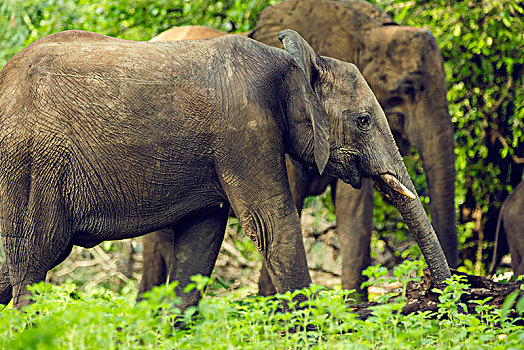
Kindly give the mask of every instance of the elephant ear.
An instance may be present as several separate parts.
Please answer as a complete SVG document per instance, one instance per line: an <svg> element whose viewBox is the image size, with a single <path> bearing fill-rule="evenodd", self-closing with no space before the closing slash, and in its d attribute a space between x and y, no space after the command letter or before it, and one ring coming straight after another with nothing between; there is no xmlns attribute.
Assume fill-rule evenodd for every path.
<svg viewBox="0 0 524 350"><path fill-rule="evenodd" d="M306 103L306 113L310 119L313 129L315 162L318 168L320 174L322 174L329 158L329 119L327 114L313 88L315 84L320 78L320 68L319 64L322 59L318 55L306 41L296 32L287 28L279 33L278 38L282 42L285 49L291 56L298 66L304 73L307 83L306 90L308 95L313 97L307 100L311 103Z"/></svg>

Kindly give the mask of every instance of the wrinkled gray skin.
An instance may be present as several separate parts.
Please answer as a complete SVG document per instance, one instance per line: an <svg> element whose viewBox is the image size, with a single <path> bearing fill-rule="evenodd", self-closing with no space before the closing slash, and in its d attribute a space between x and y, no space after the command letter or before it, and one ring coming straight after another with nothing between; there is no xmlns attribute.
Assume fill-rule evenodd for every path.
<svg viewBox="0 0 524 350"><path fill-rule="evenodd" d="M272 46L280 46L279 42L274 38L276 33L285 28L293 29L300 33L319 54L354 63L359 68L381 105L388 119L389 125L402 154L408 155L410 146L415 147L421 156L431 200L429 206L432 222L450 266L456 268L458 264L458 247L454 201L456 179L453 128L448 110L447 91L442 55L432 35L424 29L396 25L391 18L377 7L365 1L350 1L288 0L267 8L262 12L251 37ZM342 259L342 287L350 289L354 288L359 291L363 281L361 271L370 264L370 243L373 213L373 189L371 181L364 179L361 190L356 190L341 181L313 172L305 179L292 170L289 175L297 208L301 210L305 196L322 193L329 183L332 187ZM262 273L260 288L262 294L274 293L266 274Z"/></svg>
<svg viewBox="0 0 524 350"><path fill-rule="evenodd" d="M246 233L257 246L278 293L305 287L311 283L301 234L299 219L288 184L284 159L286 153L299 162L359 187L363 176L373 176L384 193L392 198L416 236L435 280L439 282L450 276L443 252L419 200L400 195L384 184L379 174L392 174L409 189L414 190L381 108L355 65L320 56L294 31L283 31L280 37L287 50L273 48L241 36L228 36L194 42L130 42L83 31L66 31L40 39L13 57L0 72L0 195L0 231L6 258L0 268L0 305L12 301L19 308L28 303L28 285L45 279L47 271L67 257L73 245L91 247L103 241L128 238L176 225L170 280L181 281L175 292L182 297L182 310L198 302L199 292L182 292L192 274L210 275L222 241L230 205L234 210Z"/></svg>
<svg viewBox="0 0 524 350"><path fill-rule="evenodd" d="M508 245L511 256L511 265L515 276L524 274L524 181L522 181L507 198L504 202L501 208L497 224L495 239L494 254L489 273L493 274L496 268L496 264L499 259L496 255L497 251L497 246L502 243L499 241L505 237Z"/></svg>

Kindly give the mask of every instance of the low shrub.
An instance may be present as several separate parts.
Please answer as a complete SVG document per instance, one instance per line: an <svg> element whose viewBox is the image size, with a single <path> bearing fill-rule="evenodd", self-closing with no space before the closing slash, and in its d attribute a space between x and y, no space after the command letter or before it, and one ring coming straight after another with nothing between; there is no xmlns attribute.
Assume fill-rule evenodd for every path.
<svg viewBox="0 0 524 350"><path fill-rule="evenodd" d="M23 312L7 307L0 314L0 348L11 349L151 349L263 349L274 348L297 349L307 348L320 349L406 349L428 347L439 349L459 348L492 349L519 349L524 339L523 318L508 319L507 315L518 295L511 295L501 309L494 309L486 304L487 300L475 301L478 315L466 314L461 311L464 307L459 301L462 294L467 292L468 287L458 276L447 281L447 286L439 292L441 304L437 312L421 312L405 315L399 312L406 302L403 293L394 298L390 295L371 308L371 316L362 321L352 310L351 292L337 288L330 290L314 285L306 289L266 298L252 295L241 298L231 293L221 297L206 295L196 307L190 308L182 314L176 306L179 301L173 291L173 285L157 287L145 295L145 300L135 303L133 294L122 296L100 289L85 293L78 292L74 283L57 286L42 283L32 286L34 303L25 308ZM407 283L417 277L412 277L420 265L412 262L398 266L389 279L400 282L404 291ZM214 283L213 279L195 275L189 288L204 289ZM370 274L378 284L383 282L385 274L376 269ZM298 303L293 299L299 292L306 296L306 301ZM281 312L282 302L286 302L291 311ZM521 315L524 311L523 299L517 304Z"/></svg>

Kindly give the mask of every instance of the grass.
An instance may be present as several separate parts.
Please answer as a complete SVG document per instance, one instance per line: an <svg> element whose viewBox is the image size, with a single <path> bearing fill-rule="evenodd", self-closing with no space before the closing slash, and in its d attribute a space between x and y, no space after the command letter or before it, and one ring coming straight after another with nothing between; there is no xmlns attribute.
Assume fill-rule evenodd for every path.
<svg viewBox="0 0 524 350"><path fill-rule="evenodd" d="M69 283L59 286L48 284L38 284L32 287L35 302L21 312L6 306L0 314L0 349L251 349L416 349L423 348L446 349L521 349L524 342L524 328L521 319L508 319L507 315L517 298L517 294L510 297L500 310L486 304L487 300L475 301L478 315L462 314L459 298L469 288L457 276L449 280L445 289L440 292L440 307L436 313L425 312L405 316L397 312L406 304L402 293L392 302L391 295L380 296L378 305L372 307L372 315L363 322L351 309L351 292L337 288L330 290L314 285L306 289L266 298L253 295L243 296L241 291L222 293L220 284L209 278L194 276L190 287L209 291L197 307L191 308L182 314L176 307L178 300L171 286L157 287L147 294L144 301L136 303L134 292L123 295L98 288L79 293L75 284ZM410 262L395 268L391 278L402 283L404 289L419 264ZM383 283L386 276L383 269L375 269L368 273L376 283ZM290 307L289 313L280 311L283 301ZM299 303L294 298L301 292L306 300ZM174 328L175 318L182 321L184 327ZM517 307L522 314L524 303L522 298ZM215 296L215 290L222 296Z"/></svg>

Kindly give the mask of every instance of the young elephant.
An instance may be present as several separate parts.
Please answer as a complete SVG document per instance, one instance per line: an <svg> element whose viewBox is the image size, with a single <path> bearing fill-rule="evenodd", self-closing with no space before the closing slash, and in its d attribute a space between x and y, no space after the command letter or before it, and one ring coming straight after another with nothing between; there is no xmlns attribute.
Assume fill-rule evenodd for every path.
<svg viewBox="0 0 524 350"><path fill-rule="evenodd" d="M501 244L501 240L505 235L511 256L511 265L515 276L524 275L524 181L522 181L514 190L503 203L498 219L495 237L495 243L494 252L490 269L490 274L494 274L499 258L497 255L497 247Z"/></svg>
<svg viewBox="0 0 524 350"><path fill-rule="evenodd" d="M181 310L198 303L199 292L182 292L192 274L210 275L221 244L230 206L234 209L246 233L256 243L278 292L307 287L310 281L298 216L287 181L284 155L359 187L362 177L371 176L383 192L393 200L416 236L435 280L441 282L450 275L444 255L420 202L412 193L414 189L380 106L355 65L320 56L294 31L284 30L279 36L286 50L274 48L241 36L226 36L208 40L185 42L132 42L81 31L66 31L40 39L13 57L0 72L0 196L0 231L6 258L0 269L0 304L7 304L11 298L18 309L28 302L26 286L45 279L47 271L67 257L73 245L91 247L105 240L123 239L147 233L160 228L176 225L170 280L181 281L176 291L182 299Z"/></svg>

